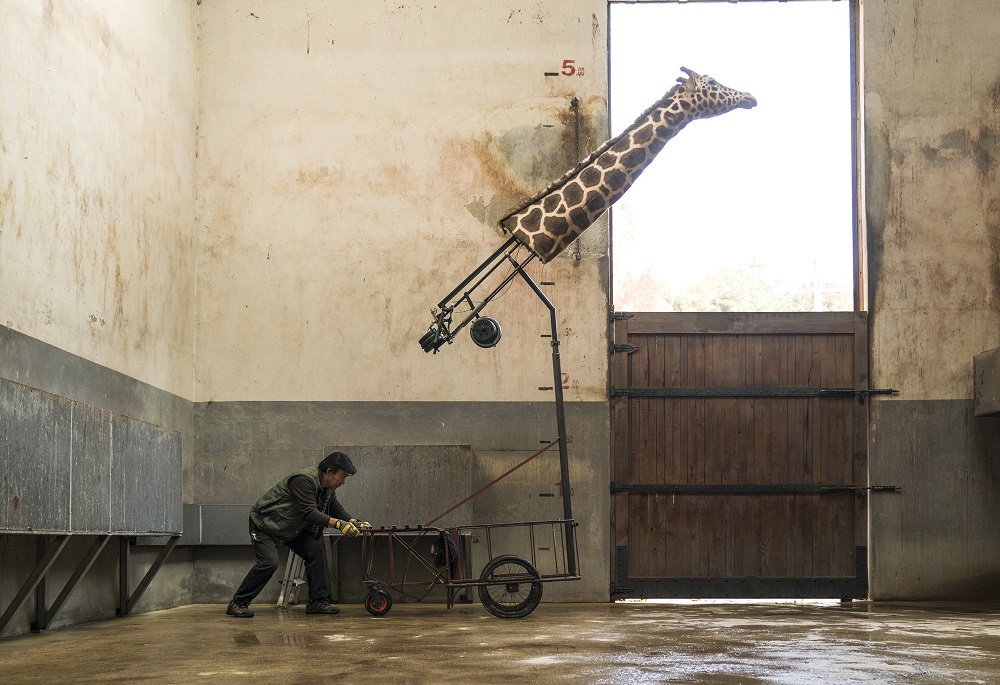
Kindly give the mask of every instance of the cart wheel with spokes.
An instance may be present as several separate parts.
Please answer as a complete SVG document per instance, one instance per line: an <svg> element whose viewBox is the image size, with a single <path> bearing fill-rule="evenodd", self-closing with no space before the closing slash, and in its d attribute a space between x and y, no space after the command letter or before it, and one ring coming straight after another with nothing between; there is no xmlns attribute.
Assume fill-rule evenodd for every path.
<svg viewBox="0 0 1000 685"><path fill-rule="evenodd" d="M537 571L530 562L516 555L502 555L491 560L484 569L480 577L479 596L482 603L489 612L500 618L521 618L531 613L540 602L543 587Z"/></svg>
<svg viewBox="0 0 1000 685"><path fill-rule="evenodd" d="M388 613L392 605L392 600L388 593L382 590L377 590L374 595L370 592L366 597L364 602L366 610L372 615L376 617L381 617Z"/></svg>

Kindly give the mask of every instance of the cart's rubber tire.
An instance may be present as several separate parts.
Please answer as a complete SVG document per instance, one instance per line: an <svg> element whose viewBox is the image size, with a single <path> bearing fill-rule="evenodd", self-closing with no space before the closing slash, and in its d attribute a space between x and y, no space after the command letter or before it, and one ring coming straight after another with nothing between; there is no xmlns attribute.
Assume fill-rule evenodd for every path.
<svg viewBox="0 0 1000 685"><path fill-rule="evenodd" d="M364 601L365 608L372 616L379 617L383 616L388 613L392 605L392 601L389 594L382 590L376 590L377 598L373 599L372 595L368 594Z"/></svg>
<svg viewBox="0 0 1000 685"><path fill-rule="evenodd" d="M486 565L480 577L479 596L482 603L489 612L500 618L520 618L528 615L536 608L541 599L543 587L537 571L530 562L516 555L503 555L495 558Z"/></svg>

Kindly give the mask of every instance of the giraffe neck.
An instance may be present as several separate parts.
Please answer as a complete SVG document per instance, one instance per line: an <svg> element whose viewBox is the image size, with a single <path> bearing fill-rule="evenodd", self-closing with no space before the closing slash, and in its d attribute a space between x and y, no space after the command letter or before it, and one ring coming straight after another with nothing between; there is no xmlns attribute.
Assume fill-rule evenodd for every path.
<svg viewBox="0 0 1000 685"><path fill-rule="evenodd" d="M511 212L499 222L502 228L516 236L546 262L563 250L625 193L668 141L691 120L690 105L685 108L680 88L675 86L622 133L608 141L555 182Z"/></svg>

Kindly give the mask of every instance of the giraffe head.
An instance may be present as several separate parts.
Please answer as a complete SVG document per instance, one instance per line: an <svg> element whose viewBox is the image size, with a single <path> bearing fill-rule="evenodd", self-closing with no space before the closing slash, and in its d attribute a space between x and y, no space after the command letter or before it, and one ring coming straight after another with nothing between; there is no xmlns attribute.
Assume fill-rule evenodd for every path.
<svg viewBox="0 0 1000 685"><path fill-rule="evenodd" d="M714 117L731 111L738 108L752 109L757 103L756 99L749 93L738 91L718 83L713 77L702 75L684 67L680 68L688 77L678 77L685 100L691 104L693 108L688 113L692 119L700 119Z"/></svg>

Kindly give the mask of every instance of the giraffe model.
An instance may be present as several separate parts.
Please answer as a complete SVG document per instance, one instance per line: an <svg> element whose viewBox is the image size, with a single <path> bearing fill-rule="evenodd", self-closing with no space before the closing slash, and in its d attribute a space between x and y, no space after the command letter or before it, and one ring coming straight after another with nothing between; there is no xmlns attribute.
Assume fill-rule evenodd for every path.
<svg viewBox="0 0 1000 685"><path fill-rule="evenodd" d="M722 85L713 78L681 67L687 77L679 77L676 85L648 109L625 131L608 141L540 193L527 200L499 221L499 226L528 248L545 264L567 247L625 193L668 141L692 120L710 118L741 108L752 109L757 103L753 96Z"/></svg>

